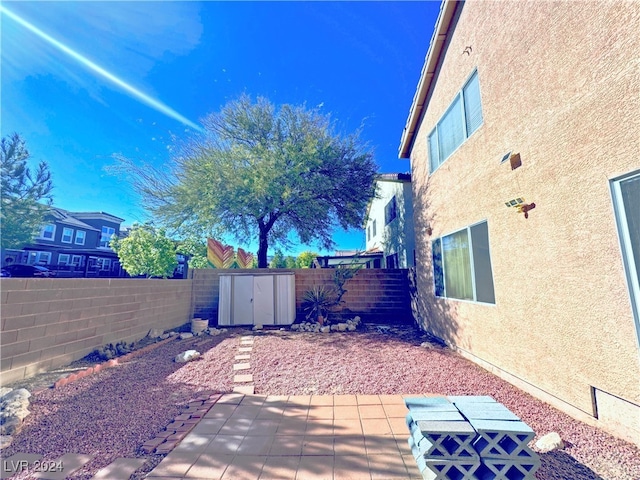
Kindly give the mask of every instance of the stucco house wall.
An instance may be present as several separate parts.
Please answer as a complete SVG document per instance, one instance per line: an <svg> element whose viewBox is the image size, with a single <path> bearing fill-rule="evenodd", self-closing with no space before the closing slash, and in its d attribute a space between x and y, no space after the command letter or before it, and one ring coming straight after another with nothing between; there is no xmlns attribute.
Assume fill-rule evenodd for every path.
<svg viewBox="0 0 640 480"><path fill-rule="evenodd" d="M451 25L434 34L431 45L443 41L444 49L432 78L424 70L421 82L433 85L422 106L417 93L411 112L419 112L415 133L405 130L400 156L410 156L413 188L420 315L423 327L446 340L464 355L572 415L640 444L640 351L612 202L611 179L640 169L640 85L638 57L640 50L640 4L633 2L466 2L462 5L446 1L440 15L451 18ZM435 297L431 246L435 239L486 220L496 304ZM428 136L474 71L478 73L483 119L482 125L430 176ZM504 203L519 196L536 206L526 217ZM522 165L512 170L510 162L500 163L508 152L519 153Z"/></svg>
<svg viewBox="0 0 640 480"><path fill-rule="evenodd" d="M398 268L408 268L414 265L415 240L413 218L412 192L410 180L399 180L377 179L376 184L376 191L377 197L372 200L369 207L365 231L366 251L371 251L377 249L384 252L384 266L388 266L386 263L387 257L396 253L398 254ZM386 225L385 207L395 195L396 201L396 218Z"/></svg>

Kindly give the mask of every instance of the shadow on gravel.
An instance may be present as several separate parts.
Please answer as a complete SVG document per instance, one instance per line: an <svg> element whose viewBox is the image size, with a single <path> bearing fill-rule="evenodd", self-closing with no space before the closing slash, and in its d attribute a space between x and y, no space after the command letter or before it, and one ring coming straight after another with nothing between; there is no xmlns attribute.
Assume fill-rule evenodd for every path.
<svg viewBox="0 0 640 480"><path fill-rule="evenodd" d="M576 480L604 480L604 478L598 475L592 470L586 466L580 463L567 453L562 451L555 451L547 453L540 454L541 466L536 473L536 478L540 480L563 480L567 479Z"/></svg>

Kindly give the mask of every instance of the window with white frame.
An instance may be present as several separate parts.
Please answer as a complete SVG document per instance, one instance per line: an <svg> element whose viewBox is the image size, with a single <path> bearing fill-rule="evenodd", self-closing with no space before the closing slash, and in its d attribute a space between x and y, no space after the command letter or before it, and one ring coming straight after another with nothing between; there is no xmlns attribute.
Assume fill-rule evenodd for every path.
<svg viewBox="0 0 640 480"><path fill-rule="evenodd" d="M40 232L39 237L41 239L49 240L53 241L55 237L55 232L56 228L55 224L48 224L43 226Z"/></svg>
<svg viewBox="0 0 640 480"><path fill-rule="evenodd" d="M115 233L115 229L111 227L106 226L102 226L101 236L100 243L99 247L109 247L109 244L111 240L111 238Z"/></svg>
<svg viewBox="0 0 640 480"><path fill-rule="evenodd" d="M468 138L476 131L483 122L482 109L477 70L472 75L461 90L456 96L448 109L428 136L430 173L432 173Z"/></svg>
<svg viewBox="0 0 640 480"><path fill-rule="evenodd" d="M65 227L63 229L61 240L62 243L72 243L74 229Z"/></svg>
<svg viewBox="0 0 640 480"><path fill-rule="evenodd" d="M83 245L85 244L86 232L82 230L78 230L76 231L75 240L75 244L79 245Z"/></svg>
<svg viewBox="0 0 640 480"><path fill-rule="evenodd" d="M30 251L28 254L27 263L31 265L42 264L49 264L51 261L51 252L34 251Z"/></svg>
<svg viewBox="0 0 640 480"><path fill-rule="evenodd" d="M82 256L80 255L73 255L71 261L72 265L76 266L80 266L82 263Z"/></svg>
<svg viewBox="0 0 640 480"><path fill-rule="evenodd" d="M397 216L397 205L396 196L394 195L390 201L386 204L385 209L385 225L387 225L393 221Z"/></svg>
<svg viewBox="0 0 640 480"><path fill-rule="evenodd" d="M488 225L485 221L433 240L432 245L432 254L435 289L435 296L495 304L495 297L488 236Z"/></svg>
<svg viewBox="0 0 640 480"><path fill-rule="evenodd" d="M110 270L111 264L111 259L105 258L97 258L96 262L96 266L98 270Z"/></svg>
<svg viewBox="0 0 640 480"><path fill-rule="evenodd" d="M67 265L69 264L70 256L69 254L59 254L58 257L58 264L61 265Z"/></svg>

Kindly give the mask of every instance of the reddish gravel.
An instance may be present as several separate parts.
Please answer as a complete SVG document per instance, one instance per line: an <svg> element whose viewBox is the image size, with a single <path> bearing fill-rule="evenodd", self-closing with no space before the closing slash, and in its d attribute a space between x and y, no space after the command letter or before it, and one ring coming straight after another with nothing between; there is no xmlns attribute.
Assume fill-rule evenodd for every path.
<svg viewBox="0 0 640 480"><path fill-rule="evenodd" d="M586 480L601 479L640 480L640 449L630 444L576 420L533 397L447 349L437 348L426 349L420 346L419 336L371 333L345 334L282 333L278 335L266 335L256 340L251 358L256 393L279 395L312 394L414 394L429 393L447 395L490 395L513 411L538 434L534 442L541 436L552 431L558 432L568 446L561 451L541 455L542 464L536 475L538 479Z"/></svg>
<svg viewBox="0 0 640 480"><path fill-rule="evenodd" d="M386 334L370 332L318 334L277 331L255 332L256 339L250 362L257 393L279 395L306 394L391 394L432 393L448 395L490 395L510 408L539 434L557 431L568 445L563 451L542 455L542 465L537 474L537 479L607 479L640 480L640 449L568 417L446 349L419 347L423 339L411 328ZM121 365L55 390L47 390L33 397L31 407L23 429L10 447L1 452L4 458L18 452L39 453L52 460L65 453L81 453L94 455L95 459L71 478L87 480L116 458L125 456L147 458L146 473L158 463L163 456L141 454L140 445L160 432L188 402L203 393L228 392L232 390L234 356L239 345L239 336L248 334L248 330L238 329L221 336L170 342ZM203 359L185 364L173 363L175 355L192 347L203 353ZM30 478L28 472L12 477L21 480ZM140 470L133 478L144 478Z"/></svg>
<svg viewBox="0 0 640 480"><path fill-rule="evenodd" d="M192 339L167 343L124 364L111 368L58 389L49 389L31 397L30 414L26 419L22 430L10 446L2 451L3 459L18 452L43 454L45 460L53 460L67 452L94 455L94 459L71 478L88 480L99 470L119 457L135 457L149 458L149 469L163 457L143 454L138 450L142 443L152 438L180 413L181 408L204 392L230 392L233 384L232 364L239 340L233 335ZM173 359L178 353L193 348L203 353L203 359L185 364L174 363ZM11 478L20 479L32 478L27 471Z"/></svg>

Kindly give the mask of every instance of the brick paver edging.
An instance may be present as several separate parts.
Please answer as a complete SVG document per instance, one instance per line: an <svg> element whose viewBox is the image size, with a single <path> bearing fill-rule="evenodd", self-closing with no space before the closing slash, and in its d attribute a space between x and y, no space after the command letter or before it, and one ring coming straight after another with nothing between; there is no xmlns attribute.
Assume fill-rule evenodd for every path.
<svg viewBox="0 0 640 480"><path fill-rule="evenodd" d="M168 338L146 346L140 349L131 352L115 359L112 359L102 363L78 372L70 374L60 379L54 383L53 388L60 388L77 380L91 375L105 369L117 366L119 363L128 361L134 358L158 347L178 337L173 336ZM36 394L43 390L39 390L31 393Z"/></svg>
<svg viewBox="0 0 640 480"><path fill-rule="evenodd" d="M154 453L159 454L167 454L186 436L217 401L221 398L222 394L213 394L209 395L202 395L189 403L187 409L185 410L166 426L164 430L157 434L156 437L143 443L140 449L143 453L148 454Z"/></svg>

